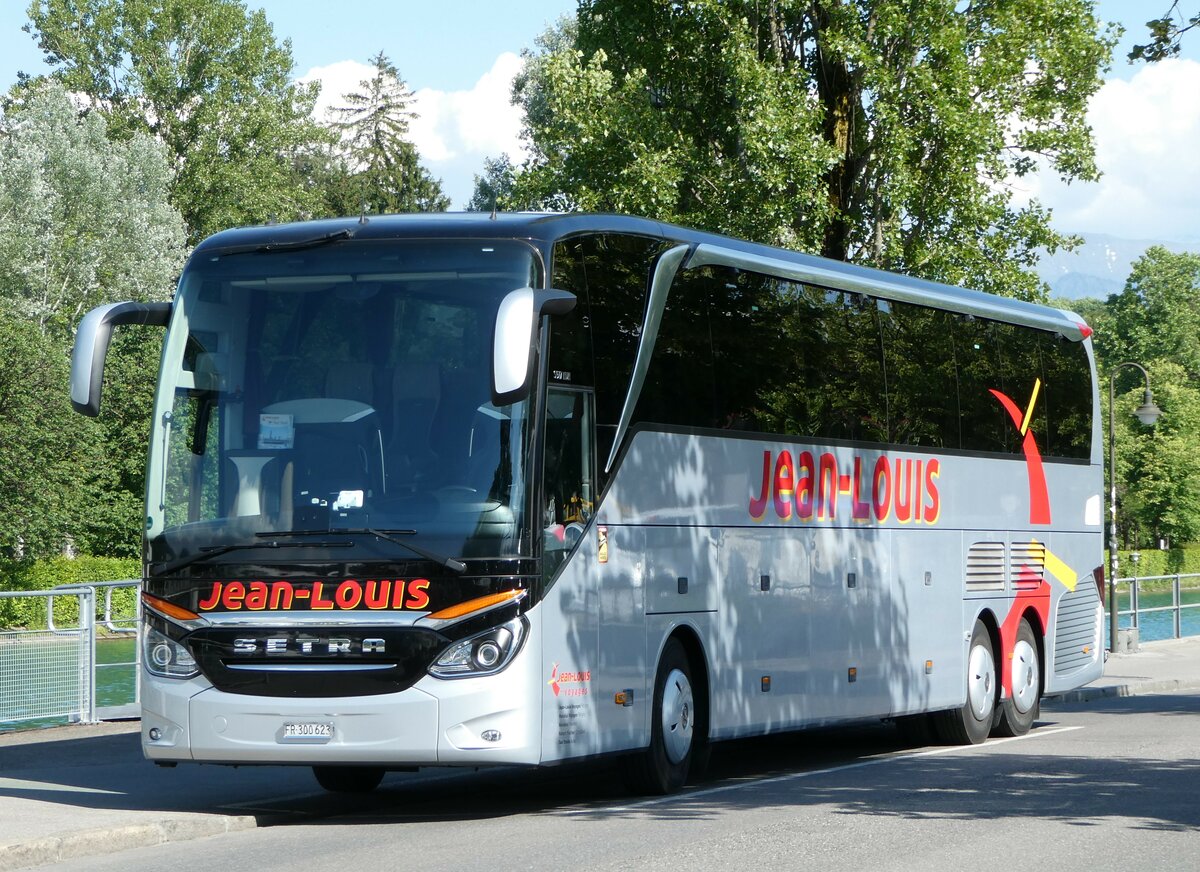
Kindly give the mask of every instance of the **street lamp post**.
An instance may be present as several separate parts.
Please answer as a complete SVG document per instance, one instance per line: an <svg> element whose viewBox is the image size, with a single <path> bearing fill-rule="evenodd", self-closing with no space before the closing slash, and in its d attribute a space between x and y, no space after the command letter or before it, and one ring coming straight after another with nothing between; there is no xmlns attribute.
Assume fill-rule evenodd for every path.
<svg viewBox="0 0 1200 872"><path fill-rule="evenodd" d="M1109 595L1110 607L1110 652L1117 651L1118 622L1118 607L1117 584L1119 565L1117 527L1117 498L1115 448L1115 378L1118 371L1125 367L1134 367L1142 373L1145 383L1143 403L1132 413L1146 426L1153 426L1162 412L1153 401L1148 374L1144 367L1134 362L1123 362L1114 367L1110 373L1109 398L1109 468L1110 498L1109 548L1110 556Z"/></svg>

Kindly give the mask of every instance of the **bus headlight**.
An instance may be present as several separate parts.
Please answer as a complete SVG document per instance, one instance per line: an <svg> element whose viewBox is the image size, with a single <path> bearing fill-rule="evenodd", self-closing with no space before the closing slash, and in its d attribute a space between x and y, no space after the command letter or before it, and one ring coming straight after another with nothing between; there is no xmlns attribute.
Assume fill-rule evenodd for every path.
<svg viewBox="0 0 1200 872"><path fill-rule="evenodd" d="M199 674L197 663L184 646L149 626L145 626L143 633L143 661L150 672L157 676L182 679L190 678Z"/></svg>
<svg viewBox="0 0 1200 872"><path fill-rule="evenodd" d="M503 670L519 651L527 632L527 626L523 617L516 617L502 625L455 643L445 650L428 669L430 674L439 678L473 677L492 674Z"/></svg>

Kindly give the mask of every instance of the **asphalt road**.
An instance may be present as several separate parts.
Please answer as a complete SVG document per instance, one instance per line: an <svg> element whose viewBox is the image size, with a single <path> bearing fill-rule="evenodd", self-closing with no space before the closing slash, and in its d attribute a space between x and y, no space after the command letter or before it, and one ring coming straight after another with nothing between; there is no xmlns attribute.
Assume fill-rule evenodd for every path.
<svg viewBox="0 0 1200 872"><path fill-rule="evenodd" d="M241 809L261 821L258 829L86 858L81 867L91 870L302 870L496 870L631 869L747 870L751 869L908 870L1047 868L1055 871L1200 870L1200 692L1180 692L1047 707L1031 735L970 748L904 748L888 726L801 733L718 746L707 778L677 796L631 801L605 764L523 772L390 774L376 794L362 798L303 792ZM80 860L40 868L79 871Z"/></svg>

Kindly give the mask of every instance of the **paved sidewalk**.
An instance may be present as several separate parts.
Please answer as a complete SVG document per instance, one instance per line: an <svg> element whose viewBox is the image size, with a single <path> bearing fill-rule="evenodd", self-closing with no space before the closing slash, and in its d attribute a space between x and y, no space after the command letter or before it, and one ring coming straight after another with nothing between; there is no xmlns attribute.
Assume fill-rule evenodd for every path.
<svg viewBox="0 0 1200 872"><path fill-rule="evenodd" d="M1082 688L1047 698L1047 702L1083 702L1104 698L1151 694L1182 690L1200 689L1200 636L1191 636L1184 639L1142 643L1137 653L1109 655L1103 677Z"/></svg>
<svg viewBox="0 0 1200 872"><path fill-rule="evenodd" d="M235 778L227 767L194 766L162 770L143 759L139 742L139 721L72 726L0 735L0 872L171 841L177 841L257 826L257 818L236 805L250 800L319 790L310 770L267 767L239 770Z"/></svg>
<svg viewBox="0 0 1200 872"><path fill-rule="evenodd" d="M316 818L346 811L359 803L352 798L327 794L318 787L309 769L293 767L229 767L184 765L174 769L158 768L141 758L138 721L0 734L0 872L256 827L290 819ZM1109 657L1104 677L1085 688L1047 699L1048 706L1114 697L1200 689L1200 636L1181 640L1143 644L1139 653ZM419 775L389 774L388 781L431 777L424 772Z"/></svg>

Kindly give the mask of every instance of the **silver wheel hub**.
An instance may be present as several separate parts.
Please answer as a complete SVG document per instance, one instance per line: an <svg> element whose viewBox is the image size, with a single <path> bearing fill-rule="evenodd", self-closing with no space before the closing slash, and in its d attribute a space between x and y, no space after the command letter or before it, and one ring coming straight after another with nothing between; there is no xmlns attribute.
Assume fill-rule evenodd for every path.
<svg viewBox="0 0 1200 872"><path fill-rule="evenodd" d="M1012 704L1019 713L1026 714L1034 707L1038 696L1039 674L1037 653L1027 640L1021 639L1015 644L1012 662Z"/></svg>
<svg viewBox="0 0 1200 872"><path fill-rule="evenodd" d="M989 719L994 708L995 692L994 687L995 673L993 657L987 648L981 645L972 648L970 653L968 677L968 701L975 720L982 721Z"/></svg>
<svg viewBox="0 0 1200 872"><path fill-rule="evenodd" d="M673 669L668 676L664 690L661 715L662 721L662 736L667 758L673 764L679 764L687 757L692 743L694 727L695 710L692 690L687 676L680 669Z"/></svg>

